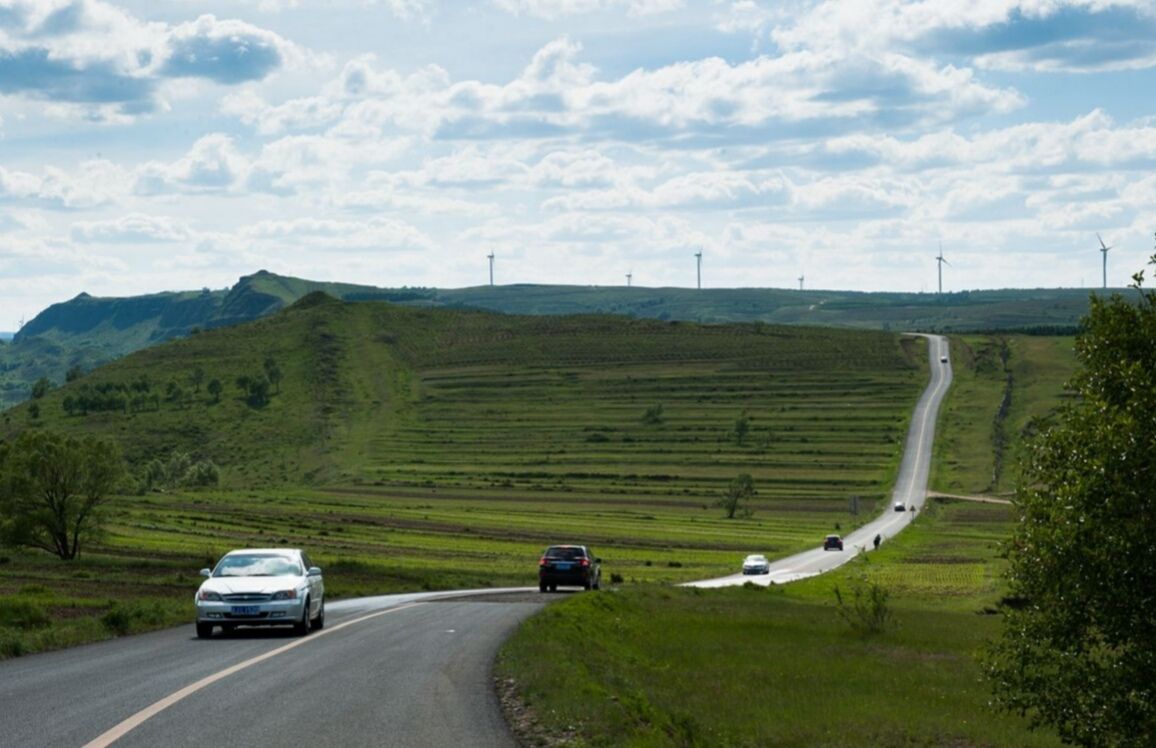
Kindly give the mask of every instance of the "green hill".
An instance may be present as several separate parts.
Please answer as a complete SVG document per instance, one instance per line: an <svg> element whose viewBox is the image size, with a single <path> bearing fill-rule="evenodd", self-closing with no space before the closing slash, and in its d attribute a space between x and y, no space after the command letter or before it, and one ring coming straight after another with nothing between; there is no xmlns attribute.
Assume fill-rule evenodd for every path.
<svg viewBox="0 0 1156 748"><path fill-rule="evenodd" d="M594 491L623 491L632 484L662 485L678 475L682 485L708 492L743 470L787 484L800 477L824 487L843 484L848 493L878 494L897 451L908 409L921 384L919 344L884 332L746 324L709 325L603 316L520 316L468 310L420 309L376 302L342 303L316 293L280 313L247 324L209 330L134 353L3 414L6 432L32 426L116 435L136 465L180 451L220 465L226 486L315 483L436 484L474 489L562 482ZM267 360L280 372L267 404L253 405L238 378L264 379ZM732 432L738 419L747 418L749 433L738 444ZM829 474L833 457L848 468L843 477ZM218 399L209 393L212 379L224 387Z"/></svg>

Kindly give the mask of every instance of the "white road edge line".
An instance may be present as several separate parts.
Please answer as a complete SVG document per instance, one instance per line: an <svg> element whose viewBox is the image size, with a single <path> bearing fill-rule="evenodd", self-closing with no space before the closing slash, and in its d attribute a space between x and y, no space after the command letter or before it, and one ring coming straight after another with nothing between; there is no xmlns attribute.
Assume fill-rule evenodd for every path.
<svg viewBox="0 0 1156 748"><path fill-rule="evenodd" d="M204 688L235 673L323 636L340 630L347 627L386 614L426 604L422 602L412 602L400 606L376 612L327 628L308 637L301 638L278 648L236 664L193 683L156 702L126 719L91 741L85 744L84 748L105 748L162 711Z"/></svg>

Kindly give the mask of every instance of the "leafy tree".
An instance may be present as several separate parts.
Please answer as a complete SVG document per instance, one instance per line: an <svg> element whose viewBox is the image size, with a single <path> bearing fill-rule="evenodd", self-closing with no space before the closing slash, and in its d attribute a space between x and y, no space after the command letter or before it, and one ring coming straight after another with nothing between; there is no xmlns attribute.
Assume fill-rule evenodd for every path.
<svg viewBox="0 0 1156 748"><path fill-rule="evenodd" d="M661 403L648 408L644 413L642 417L642 422L647 425L658 425L662 424L664 419L663 412L663 407Z"/></svg>
<svg viewBox="0 0 1156 748"><path fill-rule="evenodd" d="M51 381L44 377L42 377L33 384L31 391L31 397L34 399L40 399L44 397L52 387Z"/></svg>
<svg viewBox="0 0 1156 748"><path fill-rule="evenodd" d="M750 417L744 412L736 421L734 425L733 433L737 443L741 446L744 442L750 430Z"/></svg>
<svg viewBox="0 0 1156 748"><path fill-rule="evenodd" d="M215 403L220 401L220 396L223 390L223 386L219 379L213 378L207 383L207 391L212 396L214 404Z"/></svg>
<svg viewBox="0 0 1156 748"><path fill-rule="evenodd" d="M262 408L270 402L270 381L263 375L252 376L242 375L236 379L237 386L246 394L246 401L252 408Z"/></svg>
<svg viewBox="0 0 1156 748"><path fill-rule="evenodd" d="M66 373L65 378L66 382L72 382L83 376L83 369L78 365L73 365Z"/></svg>
<svg viewBox="0 0 1156 748"><path fill-rule="evenodd" d="M204 381L205 375L204 369L200 366L196 366L190 375L190 382L193 386L196 393L200 392L201 385Z"/></svg>
<svg viewBox="0 0 1156 748"><path fill-rule="evenodd" d="M102 512L110 495L118 486L126 471L119 447L113 442L92 437L78 438L45 431L27 431L12 442L0 444L0 536L6 543L42 549L67 560L75 558L86 541L99 531Z"/></svg>
<svg viewBox="0 0 1156 748"><path fill-rule="evenodd" d="M1017 496L1018 521L1007 550L1012 607L1006 611L1003 636L988 654L987 670L1000 706L1028 716L1034 725L1053 726L1065 741L1090 746L1148 746L1156 744L1156 549L1152 533L1156 523L1156 293L1142 289L1143 272L1133 277L1140 299L1132 304L1117 294L1108 299L1094 296L1075 347L1081 368L1070 385L1079 397L1061 409L1057 419L1033 438Z"/></svg>
<svg viewBox="0 0 1156 748"><path fill-rule="evenodd" d="M726 518L731 519L735 518L736 514L741 514L744 518L752 516L753 512L749 505L749 500L757 494L751 475L744 472L733 479L715 505L721 507L726 511Z"/></svg>

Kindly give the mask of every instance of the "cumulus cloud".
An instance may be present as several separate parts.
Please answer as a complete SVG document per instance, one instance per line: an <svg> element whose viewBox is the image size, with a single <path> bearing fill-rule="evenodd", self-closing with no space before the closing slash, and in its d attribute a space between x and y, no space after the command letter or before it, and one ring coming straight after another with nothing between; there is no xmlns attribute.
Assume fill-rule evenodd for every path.
<svg viewBox="0 0 1156 748"><path fill-rule="evenodd" d="M491 0L494 6L509 13L547 19L586 14L607 10L625 10L629 16L638 17L659 14L680 8L685 5L685 0Z"/></svg>
<svg viewBox="0 0 1156 748"><path fill-rule="evenodd" d="M134 213L112 220L76 222L73 226L71 234L74 241L85 243L131 243L180 242L189 240L192 236L192 230L182 221L174 218Z"/></svg>
<svg viewBox="0 0 1156 748"><path fill-rule="evenodd" d="M232 138L223 134L215 133L204 136L197 141L186 155L171 163L151 162L145 164L138 169L134 189L137 194L152 195L173 192L227 192L243 184L251 168L251 161L237 149Z"/></svg>
<svg viewBox="0 0 1156 748"><path fill-rule="evenodd" d="M0 29L0 93L71 106L91 117L114 119L154 112L163 106L163 89L168 78L196 78L227 85L262 79L304 54L296 47L274 33L243 22L205 15L193 21L172 26L163 23L142 21L102 0L9 0Z"/></svg>
<svg viewBox="0 0 1156 748"><path fill-rule="evenodd" d="M96 160L83 163L76 171L70 172L54 167L46 167L41 175L0 167L0 202L14 203L49 209L80 209L96 207L112 202L127 190L128 178L124 170L108 161Z"/></svg>

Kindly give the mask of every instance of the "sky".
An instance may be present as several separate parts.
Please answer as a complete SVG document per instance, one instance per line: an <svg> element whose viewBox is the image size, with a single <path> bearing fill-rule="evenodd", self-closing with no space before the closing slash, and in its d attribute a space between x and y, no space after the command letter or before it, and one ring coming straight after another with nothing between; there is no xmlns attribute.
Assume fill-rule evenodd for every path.
<svg viewBox="0 0 1156 748"><path fill-rule="evenodd" d="M753 287L937 292L977 288L1101 287L1105 242L1108 286L1125 287L1153 254L1156 206L1156 4L1153 0L324 0L0 0L0 330L14 330L48 306L83 293L114 298L173 290L223 289L259 269L309 279L397 287L457 288L487 284L492 260L494 282L692 288L700 276L703 288Z"/></svg>

